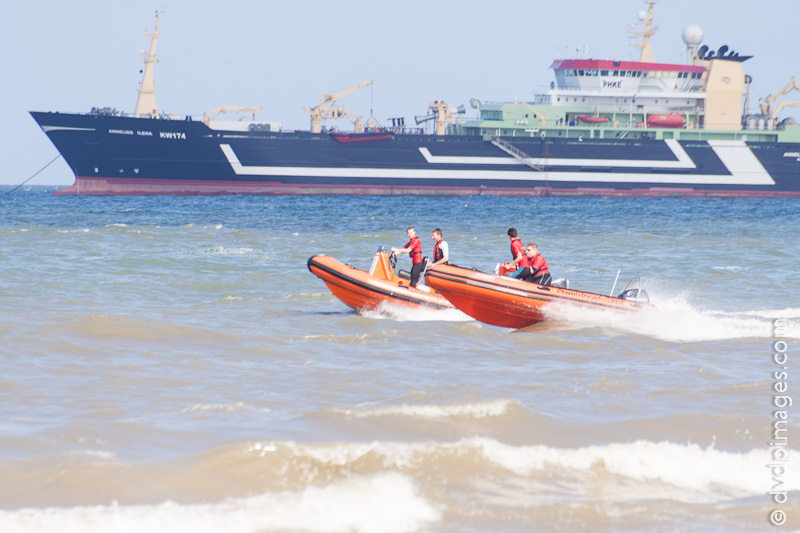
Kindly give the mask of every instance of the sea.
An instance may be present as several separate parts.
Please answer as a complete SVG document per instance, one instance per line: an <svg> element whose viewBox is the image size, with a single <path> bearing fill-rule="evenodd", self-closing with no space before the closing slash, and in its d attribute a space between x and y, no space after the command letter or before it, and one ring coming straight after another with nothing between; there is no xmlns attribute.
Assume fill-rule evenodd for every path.
<svg viewBox="0 0 800 533"><path fill-rule="evenodd" d="M300 532L799 531L800 525L800 205L796 200L357 196L53 197L54 186L1 187L0 197L0 532ZM523 241L537 243L555 278L568 278L572 288L605 294L618 293L639 275L654 307L633 315L568 308L551 309L545 322L517 331L481 324L456 310L422 311L389 306L368 313L349 309L306 266L309 257L324 253L365 271L379 246L404 246L407 226L415 226L426 255L432 254L431 229L442 228L454 264L489 272L510 256L507 228L516 226Z"/></svg>

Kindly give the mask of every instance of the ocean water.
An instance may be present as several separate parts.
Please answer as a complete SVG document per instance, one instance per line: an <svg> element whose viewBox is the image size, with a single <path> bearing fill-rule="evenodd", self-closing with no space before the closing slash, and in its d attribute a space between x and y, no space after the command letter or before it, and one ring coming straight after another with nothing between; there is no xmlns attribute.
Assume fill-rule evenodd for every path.
<svg viewBox="0 0 800 533"><path fill-rule="evenodd" d="M0 190L0 522L1 532L536 531L769 531L800 529L800 338L800 204L790 200L324 197L51 197L52 187L30 187L7 194ZM323 252L365 270L378 246L403 245L408 225L415 225L429 256L432 228L442 228L454 263L487 271L510 255L506 229L515 225L525 242L536 241L556 277L568 277L573 288L609 294L619 269L616 291L640 274L656 309L632 316L554 308L549 321L518 331L483 325L456 311L411 312L397 307L359 315L337 300L305 266L309 256Z"/></svg>

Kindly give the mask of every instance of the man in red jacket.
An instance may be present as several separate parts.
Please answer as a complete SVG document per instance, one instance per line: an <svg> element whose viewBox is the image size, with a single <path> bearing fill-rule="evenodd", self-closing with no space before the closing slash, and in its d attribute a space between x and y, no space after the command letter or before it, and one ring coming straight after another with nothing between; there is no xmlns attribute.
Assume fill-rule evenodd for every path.
<svg viewBox="0 0 800 533"><path fill-rule="evenodd" d="M545 286L550 285L552 279L546 259L538 253L538 246L534 243L530 243L527 247L525 258L518 264L521 268L514 273L512 277Z"/></svg>
<svg viewBox="0 0 800 533"><path fill-rule="evenodd" d="M412 226L406 229L409 241L403 248L398 248L392 247L391 252L395 254L403 254L407 253L410 255L412 263L412 267L410 275L410 287L416 287L418 281L423 267L423 259L420 240L416 235L415 229Z"/></svg>

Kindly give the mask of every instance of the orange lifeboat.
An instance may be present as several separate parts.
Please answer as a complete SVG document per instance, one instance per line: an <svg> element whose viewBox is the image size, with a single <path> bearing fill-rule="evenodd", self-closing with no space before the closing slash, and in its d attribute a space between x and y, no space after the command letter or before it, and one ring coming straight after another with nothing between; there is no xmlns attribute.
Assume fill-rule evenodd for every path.
<svg viewBox="0 0 800 533"><path fill-rule="evenodd" d="M581 122L591 124L604 123L609 122L609 117L604 117L595 115L587 116L582 114L577 117Z"/></svg>
<svg viewBox="0 0 800 533"><path fill-rule="evenodd" d="M678 113L670 113L668 114L657 114L647 115L646 122L648 127L655 128L681 128L684 126L685 122L684 118Z"/></svg>
<svg viewBox="0 0 800 533"><path fill-rule="evenodd" d="M347 305L358 310L377 309L382 303L391 303L413 308L422 307L437 309L454 309L453 305L440 294L428 286L420 285L415 288L410 287L410 281L401 270L399 276L395 274L389 255L381 247L375 256L369 272L358 269L325 255L316 255L309 258L307 264L309 271L324 281L333 294Z"/></svg>
<svg viewBox="0 0 800 533"><path fill-rule="evenodd" d="M546 320L546 307L554 303L567 304L596 309L607 309L625 312L636 312L650 306L647 295L641 288L627 289L615 297L575 290L559 286L543 286L507 277L454 266L443 265L433 268L425 274L426 284L439 292L457 308L466 314L482 322L501 327L521 328Z"/></svg>

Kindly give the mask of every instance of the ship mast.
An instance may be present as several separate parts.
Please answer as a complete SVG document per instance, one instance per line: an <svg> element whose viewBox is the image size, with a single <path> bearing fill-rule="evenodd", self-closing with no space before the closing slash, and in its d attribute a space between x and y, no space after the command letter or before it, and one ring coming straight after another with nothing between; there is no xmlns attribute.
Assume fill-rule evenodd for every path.
<svg viewBox="0 0 800 533"><path fill-rule="evenodd" d="M642 31L636 31L634 27L630 26L628 31L631 35L642 36L642 41L637 43L631 42L631 46L642 48L641 50L639 62L654 63L655 59L650 44L650 38L657 32L658 28L652 26L654 20L653 13L653 7L659 0L644 0L649 5L647 13L642 10L639 14L639 20L645 24L645 29Z"/></svg>
<svg viewBox="0 0 800 533"><path fill-rule="evenodd" d="M145 63L143 78L138 89L139 94L134 113L134 117L148 116L157 117L157 106L155 98L154 75L154 65L157 60L156 55L156 51L157 41L160 34L158 30L158 24L163 10L156 11L156 22L155 27L152 33L145 32L145 35L152 38L148 54L141 57Z"/></svg>

